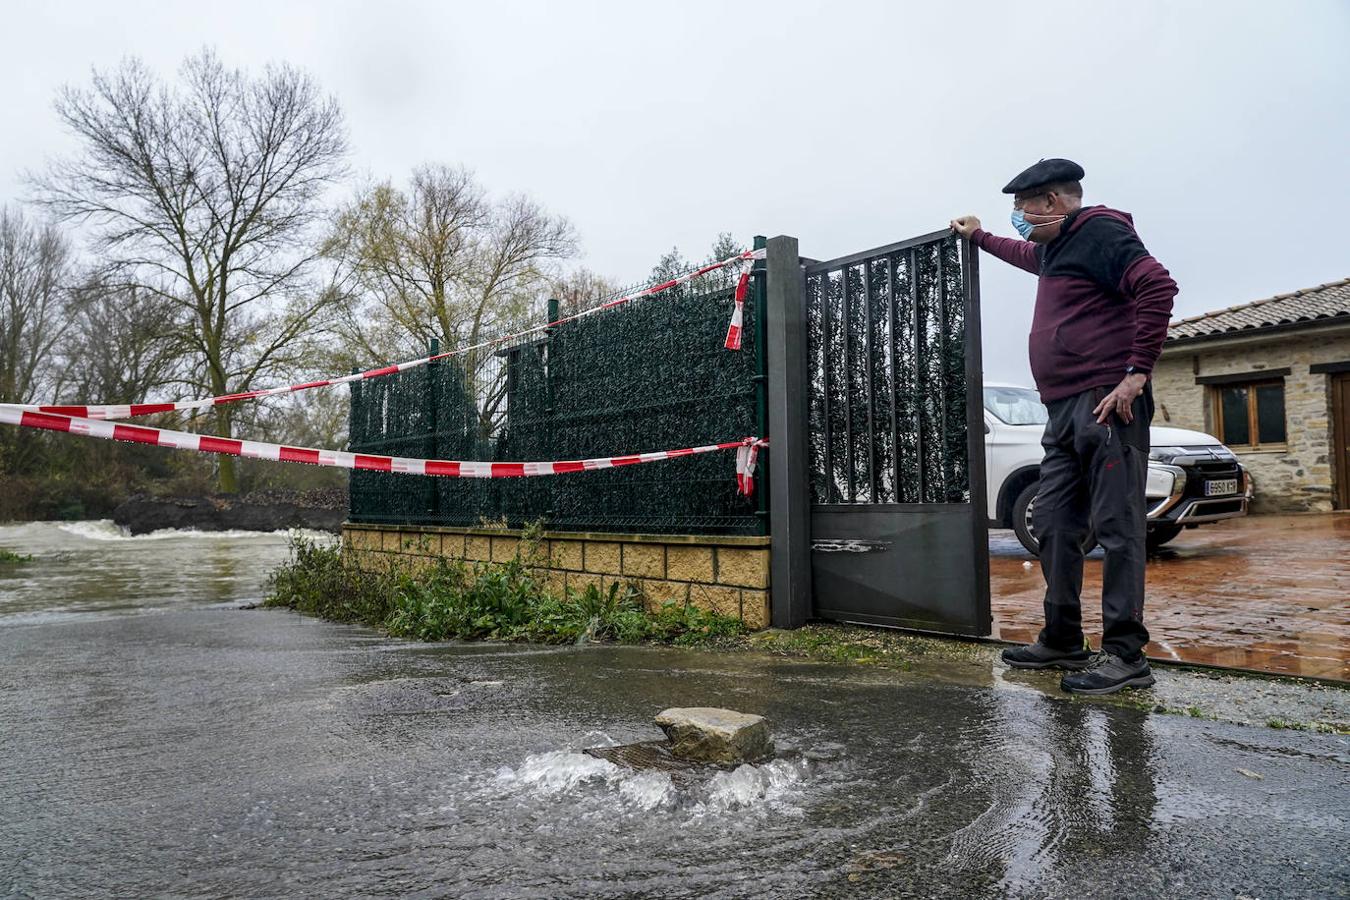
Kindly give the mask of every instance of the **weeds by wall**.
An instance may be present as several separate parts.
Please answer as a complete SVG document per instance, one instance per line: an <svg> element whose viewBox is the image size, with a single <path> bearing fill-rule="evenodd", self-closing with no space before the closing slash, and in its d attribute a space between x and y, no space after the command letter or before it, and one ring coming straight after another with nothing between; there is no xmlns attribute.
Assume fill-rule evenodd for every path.
<svg viewBox="0 0 1350 900"><path fill-rule="evenodd" d="M747 630L738 619L682 604L668 603L652 609L637 589L616 583L603 591L593 585L581 592L567 591L562 597L545 589L520 557L503 563L468 564L444 559L416 567L393 565L381 571L361 570L339 548L296 538L292 543L290 560L272 574L267 604L338 621L360 623L383 629L396 636L428 641L455 639L566 643L590 641L692 645L740 636Z"/></svg>

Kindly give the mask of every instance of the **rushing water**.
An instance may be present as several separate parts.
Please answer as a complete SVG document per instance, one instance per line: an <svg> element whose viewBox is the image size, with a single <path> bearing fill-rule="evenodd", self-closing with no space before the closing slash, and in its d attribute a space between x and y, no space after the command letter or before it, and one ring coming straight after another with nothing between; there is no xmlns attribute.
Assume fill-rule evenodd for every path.
<svg viewBox="0 0 1350 900"><path fill-rule="evenodd" d="M0 526L0 548L38 558L35 564L0 568L0 624L55 620L71 614L118 614L201 606L204 602L238 606L240 602L261 600L266 573L287 557L287 533L167 531L132 537L108 520ZM308 536L322 541L328 536L308 532Z"/></svg>
<svg viewBox="0 0 1350 900"><path fill-rule="evenodd" d="M0 546L37 557L0 575L0 893L45 896L451 896L455 897L1336 896L1348 882L1350 750L1342 737L1287 733L1059 700L1003 684L997 671L950 679L733 654L616 647L554 648L413 644L280 611L236 608L260 597L266 572L285 555L285 536L164 534L128 539L105 524L0 526ZM722 705L769 716L780 752L770 763L690 777L624 768L580 751L660 737L651 718L672 705Z"/></svg>

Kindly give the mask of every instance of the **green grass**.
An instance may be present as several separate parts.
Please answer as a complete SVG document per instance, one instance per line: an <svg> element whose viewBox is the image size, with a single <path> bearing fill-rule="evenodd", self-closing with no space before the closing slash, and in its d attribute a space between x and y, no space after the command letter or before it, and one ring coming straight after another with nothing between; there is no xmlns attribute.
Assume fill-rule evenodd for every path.
<svg viewBox="0 0 1350 900"><path fill-rule="evenodd" d="M893 631L832 624L813 623L797 629L764 631L748 635L740 643L744 648L784 656L840 663L853 663L888 668L910 669L917 659L965 663L980 660L989 653L988 649L977 644L953 640L945 640Z"/></svg>
<svg viewBox="0 0 1350 900"><path fill-rule="evenodd" d="M31 555L19 554L4 548L0 548L0 566L9 566L29 562L34 558Z"/></svg>
<svg viewBox="0 0 1350 900"><path fill-rule="evenodd" d="M1350 729L1343 723L1316 721L1304 722L1292 721L1280 718L1271 718L1266 721L1267 727L1279 730L1293 730L1329 734L1350 734Z"/></svg>
<svg viewBox="0 0 1350 900"><path fill-rule="evenodd" d="M357 622L386 630L392 635L425 641L458 640L524 641L553 644L599 641L697 646L740 637L746 630L738 619L671 602L650 611L637 589L615 582L603 591L596 586L559 596L547 591L520 557L503 563L472 565L438 558L417 566L397 565L382 571L362 570L339 549L296 538L291 545L291 558L271 575L267 606L283 607L337 621Z"/></svg>

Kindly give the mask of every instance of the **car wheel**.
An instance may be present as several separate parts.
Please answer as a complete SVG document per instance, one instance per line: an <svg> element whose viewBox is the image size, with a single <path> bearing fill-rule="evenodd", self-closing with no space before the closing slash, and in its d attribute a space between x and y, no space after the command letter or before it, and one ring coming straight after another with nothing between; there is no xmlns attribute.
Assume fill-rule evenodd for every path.
<svg viewBox="0 0 1350 900"><path fill-rule="evenodd" d="M1020 542L1029 553L1039 557L1039 543L1034 533L1032 518L1035 500L1038 489L1038 482L1033 482L1023 489L1014 503L1012 518L1013 528ZM1083 544L1083 553L1090 553L1097 543L1094 531L1090 527Z"/></svg>
<svg viewBox="0 0 1350 900"><path fill-rule="evenodd" d="M1146 538L1147 550L1153 552L1179 535L1183 529L1182 526L1160 525L1149 528Z"/></svg>

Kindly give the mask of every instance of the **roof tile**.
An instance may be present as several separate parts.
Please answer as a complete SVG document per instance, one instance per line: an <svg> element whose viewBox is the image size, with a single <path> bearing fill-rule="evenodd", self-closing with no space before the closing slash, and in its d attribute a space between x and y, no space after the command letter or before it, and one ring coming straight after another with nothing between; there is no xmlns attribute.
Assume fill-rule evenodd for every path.
<svg viewBox="0 0 1350 900"><path fill-rule="evenodd" d="M1168 342L1186 339L1218 336L1301 322L1308 322L1336 318L1350 319L1350 277L1338 281L1275 296L1175 321L1169 327Z"/></svg>

